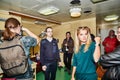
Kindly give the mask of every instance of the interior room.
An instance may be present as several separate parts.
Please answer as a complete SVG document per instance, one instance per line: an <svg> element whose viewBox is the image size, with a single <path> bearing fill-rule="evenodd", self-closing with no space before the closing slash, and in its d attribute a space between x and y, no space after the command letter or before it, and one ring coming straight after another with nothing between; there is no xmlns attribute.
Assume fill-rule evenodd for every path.
<svg viewBox="0 0 120 80"><path fill-rule="evenodd" d="M46 27L52 27L53 29L53 37L57 39L58 41L58 47L60 51L60 56L62 64L62 68L60 68L58 67L56 75L56 80L71 80L71 75L67 74L64 70L63 53L61 50L62 50L62 43L65 38L65 35L67 31L71 32L71 36L73 39L74 40L75 39L75 35L74 35L77 28L81 26L88 26L90 29L92 34L101 38L100 48L101 52L101 55L104 55L104 47L102 44L102 43L107 35L108 37L108 34L111 29L115 31L115 34L117 34L117 27L120 26L120 0L0 0L0 36L2 41L2 31L4 31L6 29L4 28L5 22L8 18L13 17L19 20L23 27L27 28L28 29L33 32L33 33L39 37L40 41L45 38L45 32ZM40 53L40 44L36 45L38 46L32 47L31 46L30 53L30 57L33 62L32 65L32 67L34 75L34 80L44 80L44 75L42 70L42 66L39 59L37 62L37 57L39 57ZM101 68L98 70L96 70L98 75L98 80L101 80L101 78L103 75L105 71ZM0 78L2 77L3 73L3 72L0 68ZM24 35L27 35L25 32Z"/></svg>

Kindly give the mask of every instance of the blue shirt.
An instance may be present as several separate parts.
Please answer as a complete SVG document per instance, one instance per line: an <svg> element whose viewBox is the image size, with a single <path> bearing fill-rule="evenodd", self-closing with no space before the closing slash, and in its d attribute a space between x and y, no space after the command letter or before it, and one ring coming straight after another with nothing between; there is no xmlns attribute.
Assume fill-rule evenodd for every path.
<svg viewBox="0 0 120 80"><path fill-rule="evenodd" d="M80 49L78 53L74 54L73 58L73 62L72 65L76 67L76 73L92 73L96 72L96 66L94 60L93 55L95 48L95 44L96 43L92 42L89 47L87 51L85 53L84 50L85 44L82 44Z"/></svg>
<svg viewBox="0 0 120 80"><path fill-rule="evenodd" d="M30 53L30 49L32 46L36 46L37 44L37 43L36 39L29 36L24 36L20 39L24 46L25 53L28 58L29 64L31 64L32 63L29 57Z"/></svg>

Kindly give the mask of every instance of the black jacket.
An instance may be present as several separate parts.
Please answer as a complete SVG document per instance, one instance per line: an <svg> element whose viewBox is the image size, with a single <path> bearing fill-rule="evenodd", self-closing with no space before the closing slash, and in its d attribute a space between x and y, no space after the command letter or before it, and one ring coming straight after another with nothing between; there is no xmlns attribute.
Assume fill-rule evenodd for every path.
<svg viewBox="0 0 120 80"><path fill-rule="evenodd" d="M53 38L52 42L50 42L46 39L42 39L41 41L40 48L40 61L42 65L45 65L52 62L56 61L60 62L59 50L58 47L57 40Z"/></svg>
<svg viewBox="0 0 120 80"><path fill-rule="evenodd" d="M103 68L107 69L107 70L104 75L102 79L103 80L120 80L120 46L118 46L114 51L108 54L102 55L101 57L100 64L101 64Z"/></svg>

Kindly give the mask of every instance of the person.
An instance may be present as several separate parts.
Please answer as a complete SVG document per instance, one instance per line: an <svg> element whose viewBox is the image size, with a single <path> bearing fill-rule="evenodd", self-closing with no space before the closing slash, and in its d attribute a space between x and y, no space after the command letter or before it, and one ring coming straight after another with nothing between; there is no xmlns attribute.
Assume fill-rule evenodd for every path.
<svg viewBox="0 0 120 80"><path fill-rule="evenodd" d="M108 54L106 54L102 55L100 59L100 63L105 70L106 68L106 71L103 76L102 79L103 80L120 80L120 44L116 49ZM117 38L119 42L120 40L120 25L117 29Z"/></svg>
<svg viewBox="0 0 120 80"><path fill-rule="evenodd" d="M57 41L54 37L53 39L53 32L52 27L47 27L45 30L46 34L46 38L41 40L40 47L40 61L42 65L42 70L44 71L45 79L46 80L55 80L56 76L57 64L58 62L60 66L61 64L61 60L60 59L58 46Z"/></svg>
<svg viewBox="0 0 120 80"><path fill-rule="evenodd" d="M71 80L75 80L75 77L73 76L76 76L76 80L97 80L96 68L96 64L94 63L98 62L98 61L100 57L100 46L99 48L100 41L100 37L96 37L95 40L95 42L92 42L89 30L89 28L85 26L86 27L82 26L84 27L79 27L76 32L75 35L75 53L73 57L73 63L72 61L73 68Z"/></svg>
<svg viewBox="0 0 120 80"><path fill-rule="evenodd" d="M22 27L20 23L16 18L11 17L9 18L5 21L5 27L4 25L5 29L3 33L3 43L0 44L2 45L5 41L9 42L12 41L18 37L20 36L22 37L19 39L22 44L23 44L23 48L25 52L25 54L29 60L27 60L28 64L29 64L26 72L22 74L13 76L7 76L7 74L5 73L3 74L3 78L16 78L17 80L21 79L19 80L33 80L33 74L31 72L31 66L28 61L30 60L29 56L30 52L29 51L31 46L36 46L39 41L39 38L34 34L26 28ZM27 33L29 36L21 36L21 31L21 30ZM4 57L0 56L0 59L2 59ZM16 44L17 46L17 43L13 43ZM8 46L10 45L5 44ZM4 63L3 62L1 63L0 64ZM3 60L0 61L1 62ZM1 52L0 54L1 55ZM8 56L9 58L9 55ZM4 70L3 71L4 73Z"/></svg>
<svg viewBox="0 0 120 80"><path fill-rule="evenodd" d="M73 38L72 40L71 33L70 32L66 32L66 37L63 41L62 46L62 50L64 54L63 60L65 65L65 71L68 71L69 74L71 74L71 61L73 53L74 43Z"/></svg>
<svg viewBox="0 0 120 80"><path fill-rule="evenodd" d="M111 30L110 29L109 34L104 40L102 43L104 47L104 51L106 55L107 54L115 50L115 49L118 45L119 44L115 34L115 31L113 30Z"/></svg>

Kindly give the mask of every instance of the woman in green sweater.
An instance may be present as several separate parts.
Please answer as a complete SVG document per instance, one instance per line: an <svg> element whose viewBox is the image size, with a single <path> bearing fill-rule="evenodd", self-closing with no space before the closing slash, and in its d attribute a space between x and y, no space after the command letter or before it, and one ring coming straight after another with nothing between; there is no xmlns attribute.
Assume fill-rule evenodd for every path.
<svg viewBox="0 0 120 80"><path fill-rule="evenodd" d="M100 42L100 38L98 37L95 38L95 42L92 42L90 35L90 31L89 33L90 29L87 27L79 27L76 32L75 35L75 53L73 57L73 64L72 62L73 67L72 76L71 80L75 80L74 76L76 76L76 80L97 80L96 67L95 63L99 60L100 56L100 48L99 46Z"/></svg>

